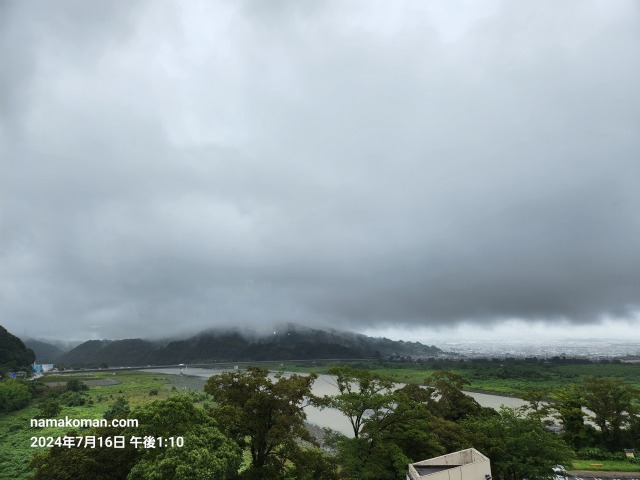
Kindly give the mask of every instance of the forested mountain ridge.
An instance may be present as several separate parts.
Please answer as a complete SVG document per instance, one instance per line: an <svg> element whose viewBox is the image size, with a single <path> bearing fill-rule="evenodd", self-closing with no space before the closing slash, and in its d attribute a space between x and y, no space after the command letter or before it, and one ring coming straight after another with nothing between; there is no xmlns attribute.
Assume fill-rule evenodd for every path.
<svg viewBox="0 0 640 480"><path fill-rule="evenodd" d="M43 364L41 363L47 364L54 363L60 355L64 354L64 350L60 349L58 346L34 339L27 339L22 341L27 348L31 349L35 353L36 359L36 363Z"/></svg>
<svg viewBox="0 0 640 480"><path fill-rule="evenodd" d="M23 342L17 337L8 332L4 327L0 326L0 372L23 370L30 370L31 365L35 359L35 355L33 351L27 348Z"/></svg>
<svg viewBox="0 0 640 480"><path fill-rule="evenodd" d="M434 346L429 346L414 342L395 341L384 338L374 338L359 334L334 330L320 330L292 325L286 325L276 329L272 334L258 334L247 332L212 330L203 332L186 339L161 342L138 339L114 340L95 340L87 341L59 357L55 363L62 365L95 364L106 364L110 366L126 366L153 365L218 361L287 360L325 358L364 358L394 355L433 356L443 351Z"/></svg>

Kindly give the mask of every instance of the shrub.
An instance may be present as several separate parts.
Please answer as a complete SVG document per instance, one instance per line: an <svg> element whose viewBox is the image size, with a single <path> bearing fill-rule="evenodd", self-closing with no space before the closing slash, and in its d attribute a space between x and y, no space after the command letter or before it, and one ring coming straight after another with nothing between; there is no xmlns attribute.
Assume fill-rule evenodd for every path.
<svg viewBox="0 0 640 480"><path fill-rule="evenodd" d="M0 413L11 412L26 407L29 403L31 399L31 394L27 385L22 382L22 381L9 379L0 382Z"/></svg>
<svg viewBox="0 0 640 480"><path fill-rule="evenodd" d="M83 382L78 379L74 378L69 380L66 385L66 390L69 392L79 392L83 391L88 390L88 386Z"/></svg>
<svg viewBox="0 0 640 480"><path fill-rule="evenodd" d="M81 393L74 391L67 391L58 398L59 402L66 406L80 406L85 405L86 399Z"/></svg>
<svg viewBox="0 0 640 480"><path fill-rule="evenodd" d="M36 418L54 418L61 412L62 408L59 402L53 399L47 399L39 404L39 412Z"/></svg>
<svg viewBox="0 0 640 480"><path fill-rule="evenodd" d="M624 452L610 452L601 448L597 447L587 447L579 450L577 453L578 458L588 460L592 459L597 460L624 460L627 458Z"/></svg>
<svg viewBox="0 0 640 480"><path fill-rule="evenodd" d="M117 418L126 418L130 412L130 408L127 400L123 397L119 397L111 407L104 413L103 418L110 420Z"/></svg>

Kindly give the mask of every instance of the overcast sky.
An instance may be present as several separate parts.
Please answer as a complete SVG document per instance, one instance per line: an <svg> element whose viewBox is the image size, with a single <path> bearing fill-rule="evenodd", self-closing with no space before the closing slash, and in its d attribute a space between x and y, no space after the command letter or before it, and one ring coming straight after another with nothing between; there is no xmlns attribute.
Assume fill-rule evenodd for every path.
<svg viewBox="0 0 640 480"><path fill-rule="evenodd" d="M551 328L578 336L615 332L634 336L640 327L640 8L638 1L280 1L0 1L0 323L14 334L37 337L90 338L159 337L221 326L270 326L284 321L400 336L420 332L425 343L442 334L468 336L485 329L509 336Z"/></svg>

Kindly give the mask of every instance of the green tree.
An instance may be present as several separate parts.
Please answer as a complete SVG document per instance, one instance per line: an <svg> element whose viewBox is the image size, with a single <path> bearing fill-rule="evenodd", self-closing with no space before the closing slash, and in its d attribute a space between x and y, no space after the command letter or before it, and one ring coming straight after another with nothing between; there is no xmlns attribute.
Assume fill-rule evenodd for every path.
<svg viewBox="0 0 640 480"><path fill-rule="evenodd" d="M468 430L464 428L460 424L440 417L434 416L430 426L430 432L434 435L437 440L438 444L442 445L443 450L440 454L457 451L476 446ZM418 459L430 458L428 457L421 457Z"/></svg>
<svg viewBox="0 0 640 480"><path fill-rule="evenodd" d="M478 403L475 399L465 394L462 390L465 385L469 384L468 380L455 372L443 370L435 372L425 379L425 383L434 388L434 392L438 397L437 402L434 398L429 401L430 407L435 414L447 420L456 421L478 415L486 411Z"/></svg>
<svg viewBox="0 0 640 480"><path fill-rule="evenodd" d="M526 408L528 415L533 416L547 425L552 424L552 421L548 418L551 413L551 407L547 401L549 394L548 390L532 387L520 388L519 397L527 401L528 405Z"/></svg>
<svg viewBox="0 0 640 480"><path fill-rule="evenodd" d="M432 431L432 424L434 417L429 410L432 390L413 385L408 385L398 390L393 390L394 382L370 371L353 369L349 367L340 367L330 370L336 377L340 394L331 399L330 405L338 409L350 420L354 433L354 438L338 437L335 441L338 459L347 477L357 479L393 479L401 477L406 471L407 465L412 459L418 460L444 453L444 448Z"/></svg>
<svg viewBox="0 0 640 480"><path fill-rule="evenodd" d="M27 385L21 380L7 379L0 382L0 413L4 413L18 410L27 406L31 399L31 394Z"/></svg>
<svg viewBox="0 0 640 480"><path fill-rule="evenodd" d="M640 399L640 389L619 379L595 378L589 378L582 385L582 394L584 399L585 407L593 413L592 420L599 428L603 446L611 450L615 450L623 447L624 430L633 422L638 413L638 403Z"/></svg>
<svg viewBox="0 0 640 480"><path fill-rule="evenodd" d="M575 384L571 384L561 389L553 392L552 397L553 401L551 407L555 417L562 423L563 428L562 437L569 445L578 450L587 446L591 445L595 430L593 427L586 423L585 401L582 392L582 388Z"/></svg>
<svg viewBox="0 0 640 480"><path fill-rule="evenodd" d="M299 449L297 453L298 457L292 457L292 466L287 475L287 479L304 480L338 480L342 478L338 471L338 467L334 457L323 452L322 450L313 448Z"/></svg>
<svg viewBox="0 0 640 480"><path fill-rule="evenodd" d="M130 407L128 402L126 398L122 397L118 397L114 403L107 409L103 415L103 419L111 420L115 418L119 419L128 417L130 412Z"/></svg>
<svg viewBox="0 0 640 480"><path fill-rule="evenodd" d="M86 434L104 439L122 436L127 440L124 448L113 448L105 445L94 448L76 448L54 447L47 451L36 454L30 464L34 470L34 480L60 480L90 478L103 480L144 479L155 480L192 479L221 480L234 478L241 463L241 451L237 445L219 431L214 420L202 409L193 404L192 400L186 395L177 395L133 409L130 416L139 420L139 427L112 427L92 429ZM156 438L184 437L183 447L170 447L143 448L142 439L147 436ZM127 441L134 438L141 444L137 446ZM77 432L70 432L69 435L78 436Z"/></svg>
<svg viewBox="0 0 640 480"><path fill-rule="evenodd" d="M73 378L66 382L66 390L72 392L81 392L87 390L88 390L88 386L82 381L76 378Z"/></svg>
<svg viewBox="0 0 640 480"><path fill-rule="evenodd" d="M378 375L368 370L362 370L354 369L348 366L332 367L328 373L335 375L338 389L340 393L330 399L329 405L343 413L348 419L353 429L355 439L359 437L366 421L371 424L375 421L381 422L391 411L396 398L393 392L394 381Z"/></svg>
<svg viewBox="0 0 640 480"><path fill-rule="evenodd" d="M216 428L212 425L212 421L207 421L208 425L201 425L194 427L183 435L184 447L172 447L151 451L135 464L126 480L208 480L227 479L235 477L242 460L241 452L237 444L226 437Z"/></svg>
<svg viewBox="0 0 640 480"><path fill-rule="evenodd" d="M86 396L78 392L71 391L67 391L62 394L57 398L60 403L66 406L81 406L86 404L88 399Z"/></svg>
<svg viewBox="0 0 640 480"><path fill-rule="evenodd" d="M407 465L412 461L403 452L401 448L392 442L378 442L364 437L356 438L349 438L342 436L336 441L337 458L345 478L352 480L395 480L402 477L406 473Z"/></svg>
<svg viewBox="0 0 640 480"><path fill-rule="evenodd" d="M409 384L395 392L395 400L392 413L376 426L380 436L380 440L385 443L392 443L399 447L406 456L415 461L430 458L444 454L446 450L436 432L435 424L438 420L429 409L429 403L432 392L417 385ZM364 432L369 432L371 428L367 425Z"/></svg>
<svg viewBox="0 0 640 480"><path fill-rule="evenodd" d="M631 448L640 449L640 415L635 415L631 420L625 436L626 437L627 445Z"/></svg>
<svg viewBox="0 0 640 480"><path fill-rule="evenodd" d="M403 454L414 461L435 457L449 452L468 448L474 445L468 433L460 424L438 415L431 410L438 406L433 397L434 389L426 388L416 385L407 385L395 392L395 401L391 413L385 417L384 421L373 425L379 429L378 435L370 438L377 439L384 445L392 444L400 448ZM494 410L480 408L477 417L494 416L499 415ZM368 435L371 430L368 421L362 431Z"/></svg>
<svg viewBox="0 0 640 480"><path fill-rule="evenodd" d="M37 418L55 418L61 412L62 408L60 404L57 400L52 398L49 398L42 401L39 405L39 410Z"/></svg>
<svg viewBox="0 0 640 480"><path fill-rule="evenodd" d="M241 451L237 444L220 432L215 421L203 409L196 406L188 394L172 396L164 400L158 400L134 409L130 416L138 420L139 427L127 429L126 436L149 437L165 439L183 437L185 446L150 449L142 447L137 448L142 457L133 467L127 480L212 480L232 478L236 474L241 463Z"/></svg>
<svg viewBox="0 0 640 480"><path fill-rule="evenodd" d="M497 480L547 480L553 476L553 466L560 464L566 464L573 458L574 454L561 438L546 428L540 420L530 416L520 416L517 409L510 409L503 406L498 416L485 416L466 419L461 422L461 426L467 430L469 436L473 441L473 446L490 458L493 477Z"/></svg>
<svg viewBox="0 0 640 480"><path fill-rule="evenodd" d="M229 372L210 377L205 386L205 391L211 394L216 404L212 411L213 418L217 419L224 433L235 440L242 447L248 447L251 455L251 466L244 476L256 478L282 478L294 459L299 457L299 440L312 441L304 423L306 416L304 409L306 405L314 402L315 398L311 392L311 387L318 375L313 374L306 376L277 374L274 381L270 380L268 370L250 366L246 371Z"/></svg>
<svg viewBox="0 0 640 480"><path fill-rule="evenodd" d="M140 456L134 448L128 445L121 449L117 449L99 444L94 448L70 448L59 446L55 446L47 450L37 452L31 460L30 467L34 470L32 480L72 480L83 479L108 480L125 480L131 469ZM124 429L108 427L89 430L86 434L105 439L124 434ZM71 431L66 434L72 437L76 437L80 434L75 431Z"/></svg>
<svg viewBox="0 0 640 480"><path fill-rule="evenodd" d="M79 448L67 448L55 447L48 450L42 450L35 453L32 458L30 464L30 468L34 470L32 480L74 480L84 478L98 478L101 480L115 480L119 477L113 477L95 476L95 472L99 467L98 458L92 458L85 449Z"/></svg>

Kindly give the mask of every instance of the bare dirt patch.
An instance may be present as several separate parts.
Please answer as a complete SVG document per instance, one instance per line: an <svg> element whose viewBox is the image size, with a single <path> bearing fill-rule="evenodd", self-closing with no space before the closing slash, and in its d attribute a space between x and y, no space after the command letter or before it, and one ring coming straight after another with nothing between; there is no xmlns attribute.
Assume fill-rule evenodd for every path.
<svg viewBox="0 0 640 480"><path fill-rule="evenodd" d="M104 386L117 385L122 383L121 381L113 379L102 379L98 380L90 380L84 381L85 384L89 386Z"/></svg>
<svg viewBox="0 0 640 480"><path fill-rule="evenodd" d="M81 382L89 386L108 386L121 384L122 382L118 380L112 379L101 379L99 380L88 380ZM50 387L62 386L66 386L67 382L48 382L43 384Z"/></svg>

